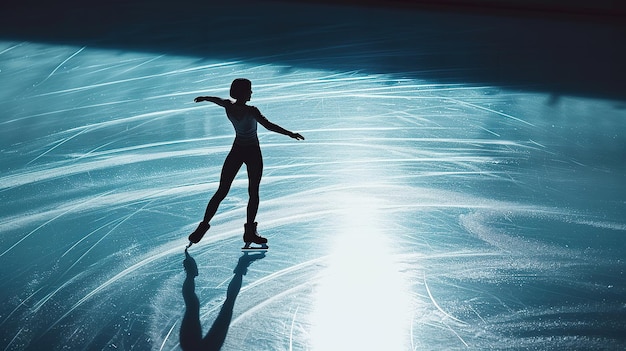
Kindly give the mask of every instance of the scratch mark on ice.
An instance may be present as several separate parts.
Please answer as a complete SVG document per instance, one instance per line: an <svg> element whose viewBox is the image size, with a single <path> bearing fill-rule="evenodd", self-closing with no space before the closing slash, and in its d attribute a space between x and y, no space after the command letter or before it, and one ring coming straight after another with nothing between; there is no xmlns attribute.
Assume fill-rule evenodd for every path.
<svg viewBox="0 0 626 351"><path fill-rule="evenodd" d="M53 75L66 63L81 52L87 47L85 46L84 46L81 48L62 62L40 83L36 85L38 85L42 84L46 81Z"/></svg>
<svg viewBox="0 0 626 351"><path fill-rule="evenodd" d="M175 322L172 326L167 334L164 339L159 349L159 351L162 351L165 346L166 341L167 341L174 329L177 323Z"/></svg>
<svg viewBox="0 0 626 351"><path fill-rule="evenodd" d="M160 251L154 251L146 255L146 258L129 267L118 273L106 281L95 288L75 303L60 317L53 323L51 325L44 334L51 330L76 309L91 298L119 280L140 268L150 263L176 252L180 252L180 247L176 246L167 250L159 252Z"/></svg>
<svg viewBox="0 0 626 351"><path fill-rule="evenodd" d="M72 136L64 139L57 143L57 144L33 159L26 164L26 166L27 166L49 153L60 146L80 135L87 131L87 129L83 129L83 130Z"/></svg>
<svg viewBox="0 0 626 351"><path fill-rule="evenodd" d="M70 213L76 209L113 192L114 191L109 191L86 201L85 202L79 203L51 219L42 224L24 236L19 240L0 254L0 258L3 256L29 237L43 227L68 213Z"/></svg>
<svg viewBox="0 0 626 351"><path fill-rule="evenodd" d="M25 299L12 310L0 324L1 327L20 307L21 307L25 305L27 301L28 301L40 291L45 287L41 287L34 292Z"/></svg>
<svg viewBox="0 0 626 351"><path fill-rule="evenodd" d="M22 327L15 335L5 348L5 351L10 349L12 344L18 337L24 329L24 327Z"/></svg>
<svg viewBox="0 0 626 351"><path fill-rule="evenodd" d="M297 307L293 315L292 320L290 331L289 344L289 350L292 351L293 349L293 333L295 322L299 307Z"/></svg>
<svg viewBox="0 0 626 351"><path fill-rule="evenodd" d="M433 296L428 286L425 275L424 276L424 285L428 294L429 297L434 306L442 313L449 318L462 324L468 324L454 317L446 312L438 305Z"/></svg>
<svg viewBox="0 0 626 351"><path fill-rule="evenodd" d="M444 324L466 347L470 347L469 346L461 336L453 329L448 325L445 322Z"/></svg>
<svg viewBox="0 0 626 351"><path fill-rule="evenodd" d="M7 48L0 52L0 56L1 55L18 47L24 44L25 43L19 43L21 44L17 44Z"/></svg>
<svg viewBox="0 0 626 351"><path fill-rule="evenodd" d="M444 99L452 101L458 103L458 104L471 107L485 111L506 117L531 126L535 127L535 125L512 115L508 114L485 107L471 103L451 98L444 98Z"/></svg>

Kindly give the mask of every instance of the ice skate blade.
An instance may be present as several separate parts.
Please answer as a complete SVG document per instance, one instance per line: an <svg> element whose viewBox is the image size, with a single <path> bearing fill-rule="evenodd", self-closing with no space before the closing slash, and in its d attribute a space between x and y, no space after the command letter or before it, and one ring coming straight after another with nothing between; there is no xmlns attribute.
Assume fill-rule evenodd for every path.
<svg viewBox="0 0 626 351"><path fill-rule="evenodd" d="M244 252L248 252L261 251L263 252L268 251L269 247L268 248L267 244L260 244L260 246L251 246L250 247L251 243L245 243L244 247L241 248L241 251Z"/></svg>

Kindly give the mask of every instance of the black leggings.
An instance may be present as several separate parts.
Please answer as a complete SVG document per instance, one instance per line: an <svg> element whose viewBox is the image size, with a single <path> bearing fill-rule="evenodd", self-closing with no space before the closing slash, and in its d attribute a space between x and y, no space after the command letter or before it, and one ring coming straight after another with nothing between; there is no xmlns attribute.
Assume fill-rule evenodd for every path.
<svg viewBox="0 0 626 351"><path fill-rule="evenodd" d="M249 145L243 146L234 143L224 162L221 174L219 187L209 202L206 209L204 217L204 221L208 223L216 213L220 203L225 198L229 191L233 181L242 165L246 163L248 178L248 186L249 200L247 208L247 223L254 223L259 205L259 189L263 168L263 163L261 151L259 145Z"/></svg>

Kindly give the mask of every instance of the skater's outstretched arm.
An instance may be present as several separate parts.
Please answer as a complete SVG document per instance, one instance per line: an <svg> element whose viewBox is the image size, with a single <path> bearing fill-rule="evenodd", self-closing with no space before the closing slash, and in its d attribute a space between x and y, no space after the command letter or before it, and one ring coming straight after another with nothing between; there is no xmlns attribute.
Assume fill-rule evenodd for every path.
<svg viewBox="0 0 626 351"><path fill-rule="evenodd" d="M269 121L266 117L261 114L259 110L255 108L256 112L255 117L260 124L267 129L274 132L288 136L297 140L304 140L304 138L301 134L292 132L285 129L276 124Z"/></svg>
<svg viewBox="0 0 626 351"><path fill-rule="evenodd" d="M214 103L220 106L225 107L231 104L230 100L224 99L218 97L208 96L199 96L194 99L194 102L198 103L199 102L206 101Z"/></svg>

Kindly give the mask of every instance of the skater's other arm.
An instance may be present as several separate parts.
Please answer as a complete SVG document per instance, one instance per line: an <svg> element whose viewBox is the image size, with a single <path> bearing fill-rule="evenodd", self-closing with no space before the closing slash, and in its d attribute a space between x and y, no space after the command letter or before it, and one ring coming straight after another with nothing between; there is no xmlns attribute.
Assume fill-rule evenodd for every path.
<svg viewBox="0 0 626 351"><path fill-rule="evenodd" d="M199 96L194 99L194 102L198 103L199 102L206 101L214 103L220 106L225 107L231 104L231 100L223 99L218 97L208 96Z"/></svg>
<svg viewBox="0 0 626 351"><path fill-rule="evenodd" d="M288 136L297 140L304 140L304 138L301 134L292 132L287 130L283 128L278 125L271 122L257 110L256 111L255 117L260 124L267 129L274 132Z"/></svg>

